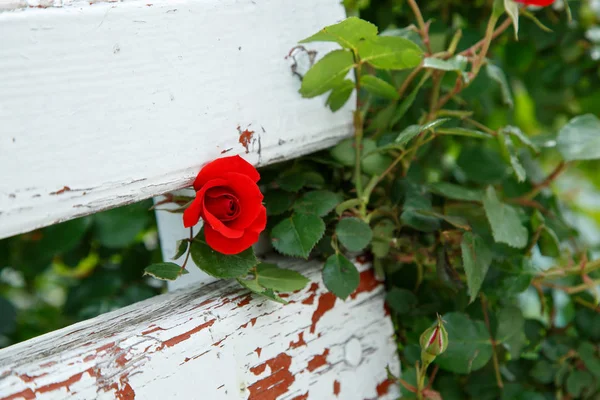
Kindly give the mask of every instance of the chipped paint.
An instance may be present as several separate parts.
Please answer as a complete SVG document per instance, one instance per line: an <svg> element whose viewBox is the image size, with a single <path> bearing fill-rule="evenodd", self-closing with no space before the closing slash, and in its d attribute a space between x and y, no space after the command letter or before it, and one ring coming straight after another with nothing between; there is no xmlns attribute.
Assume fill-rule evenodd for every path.
<svg viewBox="0 0 600 400"><path fill-rule="evenodd" d="M187 340L194 334L208 327L212 326L216 319L211 320L206 322L187 332L174 337L168 340L163 342L163 346L170 347L175 346L183 341Z"/></svg>
<svg viewBox="0 0 600 400"><path fill-rule="evenodd" d="M314 312L311 319L312 322L310 330L310 333L315 333L316 326L318 321L330 310L334 307L336 301L336 297L332 292L328 292L323 294L319 297L317 308Z"/></svg>
<svg viewBox="0 0 600 400"><path fill-rule="evenodd" d="M304 332L299 332L298 335L298 340L294 342L295 341L290 341L289 348L287 349L292 349L297 348L302 346L306 346L307 344L304 339Z"/></svg>
<svg viewBox="0 0 600 400"><path fill-rule="evenodd" d="M350 295L351 298L354 299L361 293L370 292L374 290L382 284L381 282L376 279L375 274L373 269L366 269L360 273L360 280L359 285L355 292Z"/></svg>
<svg viewBox="0 0 600 400"><path fill-rule="evenodd" d="M278 396L284 394L295 380L294 376L290 371L290 367L293 359L286 353L281 353L268 361L261 365L268 365L270 369L270 375L248 386L249 394L248 400L276 400Z"/></svg>
<svg viewBox="0 0 600 400"><path fill-rule="evenodd" d="M390 388L394 383L395 382L391 379L385 379L385 380L381 382L377 385L376 390L378 396L381 397L385 395L389 392Z"/></svg>
<svg viewBox="0 0 600 400"><path fill-rule="evenodd" d="M337 397L339 396L341 389L341 384L336 378L333 383L333 394Z"/></svg>
<svg viewBox="0 0 600 400"><path fill-rule="evenodd" d="M291 399L294 400L307 400L309 395L309 394L308 390L307 392L301 395L297 396Z"/></svg>
<svg viewBox="0 0 600 400"><path fill-rule="evenodd" d="M245 153L248 154L249 152L249 145L252 143L254 132L247 129L243 131L242 132L239 126L237 128L239 132L240 130L239 138L239 142L245 149Z"/></svg>
<svg viewBox="0 0 600 400"><path fill-rule="evenodd" d="M330 350L326 348L322 354L315 355L308 363L307 368L308 372L312 372L316 369L327 364L327 355L328 357Z"/></svg>

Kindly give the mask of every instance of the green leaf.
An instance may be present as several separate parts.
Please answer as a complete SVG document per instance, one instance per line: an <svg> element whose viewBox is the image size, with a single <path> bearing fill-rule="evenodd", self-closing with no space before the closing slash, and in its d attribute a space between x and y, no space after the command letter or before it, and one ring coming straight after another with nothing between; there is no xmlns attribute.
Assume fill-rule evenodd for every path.
<svg viewBox="0 0 600 400"><path fill-rule="evenodd" d="M463 266L466 275L470 302L474 301L479 291L487 273L492 260L492 254L486 243L481 237L470 232L465 232L462 239L461 248L463 262Z"/></svg>
<svg viewBox="0 0 600 400"><path fill-rule="evenodd" d="M292 270L279 268L277 265L266 263L260 263L256 268L256 272L258 276L258 284L265 288L280 292L292 292L298 290L303 289L309 281L306 277L297 272Z"/></svg>
<svg viewBox="0 0 600 400"><path fill-rule="evenodd" d="M386 295L385 300L389 307L398 314L409 314L412 310L416 308L418 301L417 297L410 291L405 289L395 287L388 291Z"/></svg>
<svg viewBox="0 0 600 400"><path fill-rule="evenodd" d="M353 217L345 218L338 222L335 231L339 241L350 251L359 251L365 248L370 243L373 236L373 233L369 225L360 219Z"/></svg>
<svg viewBox="0 0 600 400"><path fill-rule="evenodd" d="M117 208L94 215L95 232L99 241L104 247L115 248L125 247L135 242L138 235L150 222L149 203L143 202L139 203Z"/></svg>
<svg viewBox="0 0 600 400"><path fill-rule="evenodd" d="M524 182L526 178L526 172L520 161L517 156L515 147L510 136L502 134L497 136L497 140L500 146L501 152L505 159L505 160L509 162L514 172L518 182Z"/></svg>
<svg viewBox="0 0 600 400"><path fill-rule="evenodd" d="M322 273L323 281L328 290L341 299L345 299L359 287L360 277L359 273L354 264L349 261L344 255L338 253L331 256L326 260Z"/></svg>
<svg viewBox="0 0 600 400"><path fill-rule="evenodd" d="M161 280L168 280L173 281L181 275L189 273L187 270L181 268L181 266L171 262L165 262L163 263L159 263L153 264L149 266L144 269L144 275L148 275Z"/></svg>
<svg viewBox="0 0 600 400"><path fill-rule="evenodd" d="M519 19L519 4L512 0L504 0L504 7L512 22L514 29L515 39L519 40L518 39Z"/></svg>
<svg viewBox="0 0 600 400"><path fill-rule="evenodd" d="M492 230L493 237L496 242L505 243L512 247L519 248L523 248L527 245L528 239L528 231L521 223L516 209L504 203L500 202L493 187L489 186L486 191L483 201L484 209Z"/></svg>
<svg viewBox="0 0 600 400"><path fill-rule="evenodd" d="M355 49L359 42L364 39L374 37L377 35L378 30L376 26L368 22L356 17L350 17L339 23L325 27L317 33L299 42L301 43L316 42L335 42L348 49Z"/></svg>
<svg viewBox="0 0 600 400"><path fill-rule="evenodd" d="M350 97L353 91L355 86L354 82L348 79L344 79L341 83L335 86L329 95L326 104L328 105L332 112L334 112L338 110L344 106Z"/></svg>
<svg viewBox="0 0 600 400"><path fill-rule="evenodd" d="M410 125L403 130L396 138L394 142L399 146L404 146L421 133L422 129L420 125Z"/></svg>
<svg viewBox="0 0 600 400"><path fill-rule="evenodd" d="M437 134L451 135L471 137L483 139L489 139L493 137L493 136L485 132L477 130L457 127L458 128L444 128L437 130Z"/></svg>
<svg viewBox="0 0 600 400"><path fill-rule="evenodd" d="M302 81L300 92L303 97L309 98L317 96L324 93L340 84L344 79L348 72L354 65L354 59L351 52L344 50L336 50L327 54L307 71Z"/></svg>
<svg viewBox="0 0 600 400"><path fill-rule="evenodd" d="M430 71L426 72L417 85L413 89L403 100L395 111L390 121L390 126L395 125L403 117L414 102L417 96L419 91L423 85L428 79L431 75Z"/></svg>
<svg viewBox="0 0 600 400"><path fill-rule="evenodd" d="M498 326L496 334L496 341L503 344L509 351L513 360L518 359L525 344L526 340L524 333L524 328L525 320L521 311L518 307L510 306L501 308L497 315L497 320Z"/></svg>
<svg viewBox="0 0 600 400"><path fill-rule="evenodd" d="M462 148L456 163L464 173L469 180L481 184L493 184L502 181L505 177L507 173L507 167L499 153L491 150L485 147L472 145L467 145Z"/></svg>
<svg viewBox="0 0 600 400"><path fill-rule="evenodd" d="M467 230L471 230L467 220L459 216L452 216L443 214L430 210L415 210L416 213L426 216L437 218L443 220L449 224L460 229Z"/></svg>
<svg viewBox="0 0 600 400"><path fill-rule="evenodd" d="M502 128L500 132L504 134L509 134L517 138L520 143L526 146L536 154L540 152L539 147L528 137L517 127L513 126L507 126Z"/></svg>
<svg viewBox="0 0 600 400"><path fill-rule="evenodd" d="M237 278L238 283L239 283L244 287L252 291L252 292L282 304L288 304L288 302L279 296L271 289L266 289L259 285L255 279L245 279Z"/></svg>
<svg viewBox="0 0 600 400"><path fill-rule="evenodd" d="M568 393L575 398L579 398L584 394L591 394L591 392L594 388L595 385L593 376L587 371L584 371L575 369L570 372L566 382L566 388Z"/></svg>
<svg viewBox="0 0 600 400"><path fill-rule="evenodd" d="M0 297L0 335L8 334L13 332L17 324L16 325L17 312L15 308L12 303L3 297Z"/></svg>
<svg viewBox="0 0 600 400"><path fill-rule="evenodd" d="M376 36L359 42L357 46L359 56L363 62L367 62L376 68L387 70L398 70L417 67L421 62L423 51L414 43L406 38L387 36Z"/></svg>
<svg viewBox="0 0 600 400"><path fill-rule="evenodd" d="M300 199L296 201L293 207L295 211L302 213L313 214L323 217L332 211L342 200L342 196L333 192L325 190L320 190L318 191L313 191L305 193Z"/></svg>
<svg viewBox="0 0 600 400"><path fill-rule="evenodd" d="M595 347L592 343L586 341L579 344L578 348L577 353L585 365L589 372L590 372L598 379L600 379L600 358L597 351Z"/></svg>
<svg viewBox="0 0 600 400"><path fill-rule="evenodd" d="M387 219L383 219L378 221L373 228L373 232L372 251L375 256L381 258L385 257L389 253L391 245L390 240L392 239L395 228L394 224L391 220Z"/></svg>
<svg viewBox="0 0 600 400"><path fill-rule="evenodd" d="M492 347L490 341L489 333L483 321L475 321L470 319L468 315L456 312L451 312L443 316L448 334L449 345L445 352L438 356L435 361L441 369L458 374L468 374L484 367L492 357Z"/></svg>
<svg viewBox="0 0 600 400"><path fill-rule="evenodd" d="M343 165L349 167L354 166L356 154L353 146L354 144L354 139L345 139L332 148L330 151L331 156L337 161Z"/></svg>
<svg viewBox="0 0 600 400"><path fill-rule="evenodd" d="M455 71L462 72L466 70L467 62L465 57L460 55L447 60L443 60L438 58L432 57L428 57L423 60L423 67L433 69L445 71Z"/></svg>
<svg viewBox="0 0 600 400"><path fill-rule="evenodd" d="M189 242L187 239L180 239L182 240L178 240L176 245L177 249L176 253L172 258L172 260L175 260L181 257L186 252L188 248Z"/></svg>
<svg viewBox="0 0 600 400"><path fill-rule="evenodd" d="M489 78L495 81L499 84L502 96L503 102L512 109L514 106L514 102L506 76L501 68L495 65L490 62L488 62L486 66L486 72Z"/></svg>
<svg viewBox="0 0 600 400"><path fill-rule="evenodd" d="M427 192L427 187L416 183L408 179L401 179L396 182L401 190L404 201L403 206L404 210L401 215L401 219L402 223L415 229L425 232L432 232L440 228L439 218L423 215L422 211L432 211L431 195Z"/></svg>
<svg viewBox="0 0 600 400"><path fill-rule="evenodd" d="M592 160L600 158L600 120L595 116L591 114L587 114L573 118L559 131L557 139L557 148L566 161L581 160Z"/></svg>
<svg viewBox="0 0 600 400"><path fill-rule="evenodd" d="M191 246L191 256L195 264L203 271L212 276L220 278L233 278L246 275L250 269L255 266L258 262L254 254L253 248L251 247L238 254L232 255L225 255L214 250L206 243L203 229L194 239Z"/></svg>
<svg viewBox="0 0 600 400"><path fill-rule="evenodd" d="M428 187L431 192L444 197L456 200L469 201L479 202L483 200L483 193L479 190L466 188L462 186L445 182L438 182L429 185Z"/></svg>
<svg viewBox="0 0 600 400"><path fill-rule="evenodd" d="M534 365L530 372L531 377L535 380L539 382L544 384L548 384L552 382L554 378L556 371L552 364L544 359L541 359Z"/></svg>
<svg viewBox="0 0 600 400"><path fill-rule="evenodd" d="M274 189L274 190L267 190L264 196L264 201L268 216L273 216L282 214L289 210L293 205L296 194L287 191Z"/></svg>
<svg viewBox="0 0 600 400"><path fill-rule="evenodd" d="M372 75L363 75L360 80L360 85L370 93L379 96L389 99L394 100L399 98L398 94L396 90L392 85L385 81Z"/></svg>
<svg viewBox="0 0 600 400"><path fill-rule="evenodd" d="M313 248L323 235L325 231L325 225L322 219L316 215L310 214L295 213L291 216L278 223L272 230L271 235L272 244L277 251L285 255L307 258Z"/></svg>
<svg viewBox="0 0 600 400"><path fill-rule="evenodd" d="M550 257L560 257L560 244L556 233L545 224L545 219L539 210L535 210L532 215L531 220L531 226L534 231L539 231L538 246L541 254Z"/></svg>

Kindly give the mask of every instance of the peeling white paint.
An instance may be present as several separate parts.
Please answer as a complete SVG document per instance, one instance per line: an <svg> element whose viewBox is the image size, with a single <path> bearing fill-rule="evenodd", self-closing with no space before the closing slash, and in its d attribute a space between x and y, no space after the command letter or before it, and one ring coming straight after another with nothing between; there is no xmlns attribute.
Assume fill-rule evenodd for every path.
<svg viewBox="0 0 600 400"><path fill-rule="evenodd" d="M283 260L273 259L285 267L301 270L313 281L307 288L288 297L290 304L284 306L252 296L230 281L215 282L200 289L190 288L159 296L8 348L0 351L0 399L150 399L315 399L393 399L398 397L398 387L386 383L386 366L396 373L399 369L391 321L385 314L383 303L383 285L377 284L371 271L362 270L360 292L344 302L327 293L320 279L321 263ZM339 392L336 398L334 391L337 384Z"/></svg>

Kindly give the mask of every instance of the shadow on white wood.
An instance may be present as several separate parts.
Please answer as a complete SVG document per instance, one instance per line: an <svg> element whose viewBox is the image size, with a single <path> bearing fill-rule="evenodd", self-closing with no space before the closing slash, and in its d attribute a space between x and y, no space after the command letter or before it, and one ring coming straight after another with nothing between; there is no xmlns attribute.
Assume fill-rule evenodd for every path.
<svg viewBox="0 0 600 400"><path fill-rule="evenodd" d="M372 270L358 264L362 271L359 289L345 303L326 291L320 279L322 263L275 259L270 260L305 273L313 281L305 289L287 297L289 304L284 306L249 294L230 281L220 281L203 287L172 292L16 345L0 351L0 399L149 399L289 399L336 399L353 400L398 398L398 388L387 379L386 364L396 374L399 370L392 324L385 311L383 285L375 280Z"/></svg>
<svg viewBox="0 0 600 400"><path fill-rule="evenodd" d="M38 8L0 12L0 170L5 171L0 182L0 238L6 237L111 207L134 202L188 186L203 164L223 155L241 154L254 165L263 165L324 148L351 134L351 104L334 114L324 106L324 98L305 100L298 93L300 80L292 74L287 53L301 39L345 17L339 0L133 0L108 3L69 1L64 7ZM253 131L247 150L241 143L238 128ZM314 44L321 56L333 44Z"/></svg>

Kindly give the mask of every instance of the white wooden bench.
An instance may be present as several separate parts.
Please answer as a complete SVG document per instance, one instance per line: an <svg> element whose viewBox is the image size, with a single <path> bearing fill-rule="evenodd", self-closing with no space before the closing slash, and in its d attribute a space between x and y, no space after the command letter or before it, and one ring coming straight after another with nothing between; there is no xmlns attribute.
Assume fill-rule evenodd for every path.
<svg viewBox="0 0 600 400"><path fill-rule="evenodd" d="M351 108L331 113L321 99L305 100L297 92L300 84L285 56L297 41L345 17L339 0L126 0L119 2L58 0L0 0L0 239L96 212L188 187L202 165L224 154L240 154L257 167L328 147L351 134ZM215 282L195 268L170 289L183 288L0 350L0 399L171 399L352 399L397 398L398 390L387 377L386 367L397 373L398 363L392 325L384 309L383 288L367 265L361 265L360 289L344 302L327 292L321 281L319 262L291 260L270 254L282 266L299 270L312 280L306 289L290 295L286 306L255 297L228 280ZM176 240L186 236L179 215L157 214L164 257L171 257ZM247 151L239 142L238 126L251 128L256 133ZM322 52L332 47L321 44L310 47Z"/></svg>

